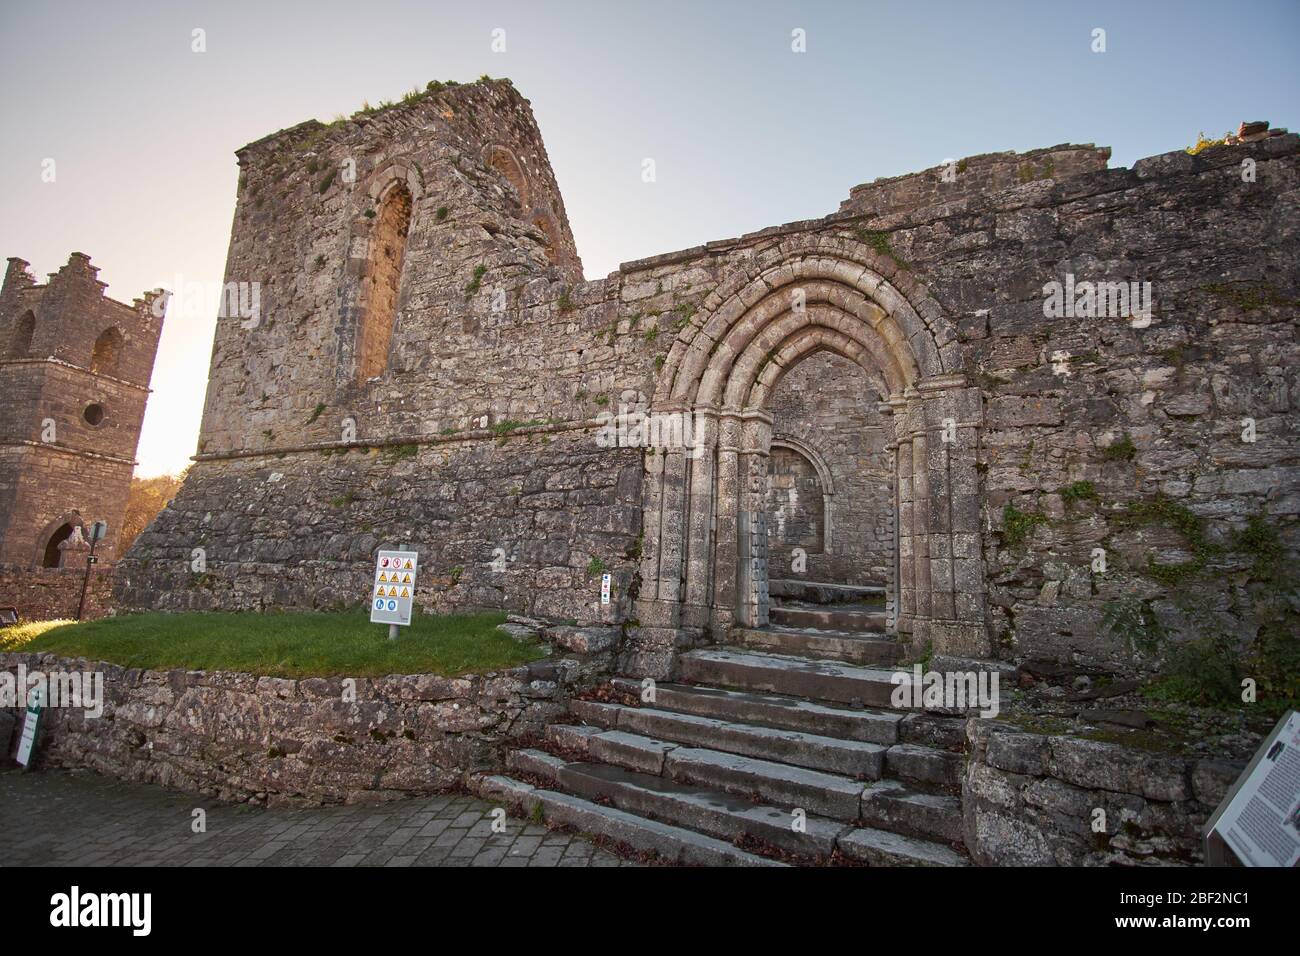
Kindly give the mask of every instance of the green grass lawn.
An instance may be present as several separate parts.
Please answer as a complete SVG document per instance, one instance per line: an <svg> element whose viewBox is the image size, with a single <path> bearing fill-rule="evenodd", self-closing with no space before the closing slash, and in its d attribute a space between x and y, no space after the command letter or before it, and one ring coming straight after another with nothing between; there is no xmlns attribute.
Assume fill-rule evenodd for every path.
<svg viewBox="0 0 1300 956"><path fill-rule="evenodd" d="M282 677L333 676L382 676L392 674L434 673L445 676L502 669L543 657L542 646L521 644L495 628L506 619L503 613L437 616L417 614L395 642L387 639L387 625L369 624L366 613L213 613L141 613L79 623L66 621L36 622L0 629L0 651L54 652L134 667L156 669L178 668L235 671Z"/></svg>

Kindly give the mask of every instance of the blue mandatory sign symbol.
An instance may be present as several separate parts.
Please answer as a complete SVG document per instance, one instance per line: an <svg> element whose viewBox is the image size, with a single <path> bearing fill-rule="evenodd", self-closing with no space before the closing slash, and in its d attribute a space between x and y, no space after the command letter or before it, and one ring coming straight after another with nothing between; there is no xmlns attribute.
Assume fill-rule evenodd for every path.
<svg viewBox="0 0 1300 956"><path fill-rule="evenodd" d="M378 610L382 610L385 602L381 599L377 599L375 603L375 608Z"/></svg>
<svg viewBox="0 0 1300 956"><path fill-rule="evenodd" d="M393 600L389 600L387 603L387 609L390 611L395 610L397 602Z"/></svg>

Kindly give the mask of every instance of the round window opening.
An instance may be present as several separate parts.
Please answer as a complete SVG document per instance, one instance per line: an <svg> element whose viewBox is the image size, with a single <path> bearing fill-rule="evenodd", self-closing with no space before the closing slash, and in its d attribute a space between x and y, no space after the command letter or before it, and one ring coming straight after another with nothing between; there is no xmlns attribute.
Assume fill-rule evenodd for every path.
<svg viewBox="0 0 1300 956"><path fill-rule="evenodd" d="M99 426L103 421L105 412L103 404L94 403L87 406L83 413L84 420L91 426Z"/></svg>

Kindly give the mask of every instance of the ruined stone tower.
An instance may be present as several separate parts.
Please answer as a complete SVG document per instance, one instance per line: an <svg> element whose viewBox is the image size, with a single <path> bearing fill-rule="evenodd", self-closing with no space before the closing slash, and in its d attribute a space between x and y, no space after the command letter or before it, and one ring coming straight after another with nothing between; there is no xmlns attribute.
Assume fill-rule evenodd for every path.
<svg viewBox="0 0 1300 956"><path fill-rule="evenodd" d="M87 255L75 252L47 284L37 285L22 259L10 258L0 296L0 563L31 567L59 567L63 558L58 546L81 526L104 520L109 532L97 549L109 561L115 559L162 322L162 292L152 292L128 305L107 298Z"/></svg>

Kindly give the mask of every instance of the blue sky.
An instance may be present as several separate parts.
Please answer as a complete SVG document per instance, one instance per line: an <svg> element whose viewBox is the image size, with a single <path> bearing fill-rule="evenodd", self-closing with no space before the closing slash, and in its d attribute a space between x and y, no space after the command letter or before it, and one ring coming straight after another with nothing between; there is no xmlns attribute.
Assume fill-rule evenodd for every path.
<svg viewBox="0 0 1300 956"><path fill-rule="evenodd" d="M1112 166L1185 146L1201 131L1217 136L1250 118L1300 128L1300 2L1033 2L607 3L271 2L159 2L6 4L0 14L0 130L0 254L28 259L39 277L61 266L73 249L90 254L114 297L127 301L152 286L221 279L233 212L237 147L312 116L325 120L435 80L506 76L533 102L589 279L603 277L624 261L832 212L855 184L979 153L1078 142L1112 146ZM142 476L183 468L196 445L214 317L183 316L166 324L139 454ZM791 30L806 30L807 53L791 52ZM1106 53L1091 52L1093 28L1106 30ZM206 30L207 52L190 50L194 28ZM656 160L657 182L640 180L644 158ZM42 160L56 160L56 181L41 182ZM489 48L495 28L506 30L506 52Z"/></svg>

